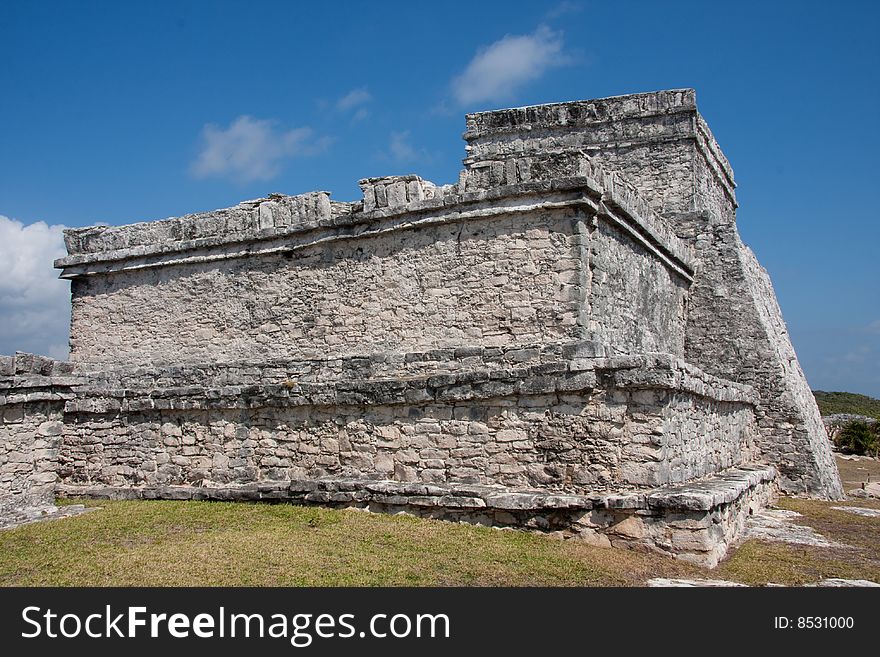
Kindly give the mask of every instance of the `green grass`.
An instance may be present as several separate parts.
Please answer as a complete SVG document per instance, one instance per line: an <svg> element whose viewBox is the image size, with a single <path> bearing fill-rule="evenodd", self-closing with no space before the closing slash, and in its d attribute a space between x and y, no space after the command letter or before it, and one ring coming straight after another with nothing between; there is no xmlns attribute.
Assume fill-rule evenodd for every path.
<svg viewBox="0 0 880 657"><path fill-rule="evenodd" d="M100 501L101 510L61 520L31 524L0 533L0 585L121 585L364 586L483 585L622 586L638 584L653 575L694 576L700 570L676 560L651 554L591 547L581 543L518 531L507 531L407 517L289 505L164 501Z"/></svg>
<svg viewBox="0 0 880 657"><path fill-rule="evenodd" d="M519 531L509 531L409 517L288 505L170 501L86 501L99 509L82 515L0 531L0 585L59 586L452 586L640 586L653 577L725 579L755 585L773 583L797 585L832 576L880 581L880 519L863 517L832 509L845 503L880 508L880 501L835 502L782 498L778 506L804 514L800 521L847 548L826 549L750 540L737 547L716 570L710 571L654 553L592 547L578 541ZM880 471L880 461L840 461L845 480L855 483Z"/></svg>
<svg viewBox="0 0 880 657"><path fill-rule="evenodd" d="M854 393L840 392L813 391L821 414L825 416L842 413L857 414L880 419L880 400L864 395Z"/></svg>

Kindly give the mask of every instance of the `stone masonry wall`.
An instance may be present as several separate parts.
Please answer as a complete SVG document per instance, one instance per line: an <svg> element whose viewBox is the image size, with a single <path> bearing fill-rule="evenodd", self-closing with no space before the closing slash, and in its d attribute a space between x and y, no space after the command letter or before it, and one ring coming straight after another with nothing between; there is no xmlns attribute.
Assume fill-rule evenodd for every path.
<svg viewBox="0 0 880 657"><path fill-rule="evenodd" d="M124 486L219 485L329 477L383 479L407 482L497 484L512 488L589 492L651 487L692 479L752 460L755 433L749 390L729 386L675 361L642 359L593 359L588 363L551 362L518 368L368 381L353 377L334 382L168 389L84 389L66 406L66 425L59 472L65 484Z"/></svg>
<svg viewBox="0 0 880 657"><path fill-rule="evenodd" d="M579 255L572 241L572 215L540 212L526 221L503 220L454 224L417 231L402 231L338 245L317 246L298 253L296 258L274 254L89 277L73 281L71 358L78 361L136 363L279 358L297 359L387 351L407 351L458 346L545 342L576 337Z"/></svg>
<svg viewBox="0 0 880 657"><path fill-rule="evenodd" d="M686 253L675 237L626 184L590 165L586 157L526 158L507 172L466 175L454 192L419 180L375 179L363 183L374 210L345 206L341 215L286 217L282 226L180 242L183 229L200 236L202 215L180 224L168 220L152 232L139 225L100 232L106 252L99 250L93 228L67 232L71 247L80 250L58 264L72 280L71 360L84 364L169 364L235 360L302 359L475 346L505 346L589 338L620 354L659 352L681 355L684 348L685 300L690 279ZM296 196L259 203L253 217L264 218L263 206L298 208ZM152 233L161 242L142 244ZM412 200L403 192L414 187Z"/></svg>
<svg viewBox="0 0 880 657"><path fill-rule="evenodd" d="M62 437L64 403L69 396L70 364L28 354L18 354L13 357L0 355L0 522L54 505L54 490L57 479L58 453Z"/></svg>
<svg viewBox="0 0 880 657"><path fill-rule="evenodd" d="M468 115L468 162L572 148L581 149L611 169L620 171L669 223L679 237L691 245L697 260L694 282L689 291L685 358L716 375L753 385L760 395L759 413L762 429L760 445L764 458L779 466L783 490L834 498L842 496L842 487L814 398L799 366L769 278L739 237L735 224L736 202L732 169L697 109L693 90L677 90Z"/></svg>
<svg viewBox="0 0 880 657"><path fill-rule="evenodd" d="M690 399L681 404L697 416L688 418L659 394L650 404L643 396L618 395L613 398L519 398L493 403L412 407L378 407L365 410L355 407L318 408L216 409L211 412L169 410L109 416L77 414L65 434L60 471L64 482L114 485L211 485L318 478L332 476L432 483L463 482L575 492L607 491L630 487L649 487L711 473L741 462L750 452L741 443L752 439L750 410L743 406L707 405ZM690 434L696 424L701 434Z"/></svg>
<svg viewBox="0 0 880 657"><path fill-rule="evenodd" d="M586 336L602 344L609 345L617 354L656 353L683 354L686 322L686 301L689 283L683 279L668 272L663 264L638 247L630 237L606 223L596 220L591 236L589 256L586 269L589 282L589 312Z"/></svg>
<svg viewBox="0 0 880 657"><path fill-rule="evenodd" d="M465 164L469 166L482 161L504 159L517 155L578 149L606 164L610 170L620 172L660 214L690 210L690 197L681 192L693 185L693 150L692 143L696 98L691 88L668 91L500 110L467 115L467 128L464 137L468 144Z"/></svg>

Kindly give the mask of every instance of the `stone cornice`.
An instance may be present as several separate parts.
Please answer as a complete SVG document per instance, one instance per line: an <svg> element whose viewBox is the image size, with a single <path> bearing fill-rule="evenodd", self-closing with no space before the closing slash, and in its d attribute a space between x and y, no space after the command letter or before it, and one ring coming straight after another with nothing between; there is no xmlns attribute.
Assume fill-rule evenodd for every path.
<svg viewBox="0 0 880 657"><path fill-rule="evenodd" d="M692 281L694 263L689 248L674 235L667 225L620 175L607 173L581 153L559 153L518 160L519 168L502 170L496 180L481 178L481 162L464 172L459 185L437 187L413 176L362 180L371 210L365 212L364 205L343 206L350 211L336 214L327 194L319 192L293 197L274 196L205 215L192 215L178 219L119 227L75 229L65 232L70 255L55 262L65 278L176 264L203 262L270 253L289 252L329 242L358 239L393 231L414 229L440 224L577 207L617 224L680 276ZM561 174L542 179L528 175L530 170L549 161L560 166ZM380 189L385 206L375 203Z"/></svg>

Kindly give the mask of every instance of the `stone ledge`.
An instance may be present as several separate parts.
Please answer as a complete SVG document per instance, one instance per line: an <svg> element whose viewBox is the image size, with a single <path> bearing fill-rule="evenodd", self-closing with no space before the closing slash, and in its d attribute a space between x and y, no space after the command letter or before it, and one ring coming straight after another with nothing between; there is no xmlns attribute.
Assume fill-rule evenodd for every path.
<svg viewBox="0 0 880 657"><path fill-rule="evenodd" d="M502 486L459 483L438 484L369 479L337 478L261 482L227 486L209 483L203 486L147 486L143 487L65 484L58 484L55 492L61 496L106 499L153 499L263 501L285 501L310 504L345 504L353 502L377 502L383 504L425 507L535 512L553 510L588 510L599 509L640 511L707 511L734 501L749 489L774 480L776 475L775 467L762 465L742 465L685 485L664 487L642 493L618 494L571 495L553 491L531 490L510 490Z"/></svg>
<svg viewBox="0 0 880 657"><path fill-rule="evenodd" d="M165 394L195 394L202 390L211 389L232 391L236 388L259 390L270 386L282 386L290 390L294 384L350 382L417 382L427 377L430 385L446 385L483 380L478 370L490 370L489 378L504 378L508 374L545 376L568 372L594 373L602 378L602 385L634 389L668 388L684 390L721 401L738 401L753 403L756 399L752 386L715 377L671 354L612 355L610 347L592 340L544 344L522 344L499 347L464 346L436 349L421 352L379 353L306 360L239 361L165 365L115 367L102 364L77 363L77 375L88 380L89 384L78 389L86 394L106 391L112 396L138 396L143 388Z"/></svg>
<svg viewBox="0 0 880 657"><path fill-rule="evenodd" d="M68 361L60 361L49 357L23 352L18 352L13 356L0 355L0 382L14 382L21 385L28 385L28 381L42 382L48 379L66 378L73 374L74 364Z"/></svg>
<svg viewBox="0 0 880 657"><path fill-rule="evenodd" d="M540 344L516 344L494 347L466 345L415 352L379 352L323 358L277 359L262 361L238 361L179 364L175 363L138 366L115 366L111 364L79 362L76 370L86 376L94 388L163 388L192 386L211 387L230 385L281 384L290 381L309 383L348 380L407 378L436 374L459 373L485 367L522 367L536 365L552 365L562 360L610 356L611 350L606 346L590 339L571 342ZM614 357L623 365L629 357Z"/></svg>
<svg viewBox="0 0 880 657"><path fill-rule="evenodd" d="M47 357L18 351L14 356L0 356L0 406L7 405L39 402L62 401L73 398L72 388L84 382L81 378L73 374L74 364L67 361L60 361Z"/></svg>
<svg viewBox="0 0 880 657"><path fill-rule="evenodd" d="M69 505L58 507L48 504L44 506L18 509L0 515L0 530L6 530L32 523L67 518L98 510L98 508L79 505Z"/></svg>
<svg viewBox="0 0 880 657"><path fill-rule="evenodd" d="M436 186L413 175L361 180L366 202L355 205L336 206L340 214L335 214L326 191L296 196L277 195L221 210L158 221L116 227L102 226L64 231L69 255L54 262L63 278L181 262L199 262L264 253L285 252L332 240L360 238L391 230L547 209L588 206L589 212L614 219L666 265L690 281L695 264L691 250L641 196L637 189L617 173L607 172L582 151L563 151L502 162L472 163L456 185ZM394 203L377 204L375 198L377 189L402 189ZM301 244L292 244L294 238L303 240Z"/></svg>
<svg viewBox="0 0 880 657"><path fill-rule="evenodd" d="M754 404L754 394L751 388L712 377L672 356L659 354L606 358L578 358L517 366L513 361L492 368L365 380L358 377L326 382L289 380L282 383L214 386L196 385L132 388L112 388L101 385L80 386L76 390L76 398L67 401L65 413L104 413L121 411L178 410L307 406L350 406L443 403L528 395L562 395L611 388L627 390L678 390L721 402ZM577 357L577 349L566 352Z"/></svg>
<svg viewBox="0 0 880 657"><path fill-rule="evenodd" d="M656 509L690 511L707 511L718 506L731 503L749 489L774 480L776 476L776 468L768 465L742 465L697 481L676 485L667 486L657 490L634 494L619 494L608 496L605 500L606 507L620 509Z"/></svg>
<svg viewBox="0 0 880 657"><path fill-rule="evenodd" d="M775 468L762 465L744 465L684 486L663 487L640 495L575 495L537 490L515 491L498 486L463 484L430 484L343 478L251 483L237 486L175 486L125 487L58 484L56 494L77 498L247 501L320 505L388 513L404 513L424 517L500 527L512 527L548 533L602 547L624 547L650 550L709 567L715 567L735 539L744 531L746 518L769 503L775 494Z"/></svg>
<svg viewBox="0 0 880 657"><path fill-rule="evenodd" d="M463 136L466 141L470 142L493 135L511 133L551 126L586 127L601 123L617 122L627 118L640 119L653 116L696 111L696 95L693 89L683 88L584 100L544 104L466 114L467 131Z"/></svg>

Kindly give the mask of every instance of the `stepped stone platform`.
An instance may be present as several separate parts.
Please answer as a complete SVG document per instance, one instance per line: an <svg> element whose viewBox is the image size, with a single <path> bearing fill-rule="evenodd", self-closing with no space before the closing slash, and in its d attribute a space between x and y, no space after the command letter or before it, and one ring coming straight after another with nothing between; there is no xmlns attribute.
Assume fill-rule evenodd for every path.
<svg viewBox="0 0 880 657"><path fill-rule="evenodd" d="M564 494L539 490L511 490L505 487L462 483L435 484L409 483L387 480L325 478L312 480L268 481L232 486L166 486L154 487L59 485L58 493L70 498L206 500L267 502L356 508L383 513L409 513L417 516L500 527L516 527L557 534L602 546L640 547L675 556L711 568L724 556L730 543L742 532L747 517L774 500L776 472L772 466L739 466L685 485L672 485L642 492L583 495Z"/></svg>
<svg viewBox="0 0 880 657"><path fill-rule="evenodd" d="M644 546L711 566L721 558L749 515L770 499L776 490L834 498L843 493L824 429L791 345L768 277L737 236L733 171L698 112L692 89L469 114L464 167L455 183L439 185L413 175L363 178L359 201L337 202L326 192L267 196L220 210L124 226L96 226L65 231L68 255L55 263L73 293L69 364L23 354L0 359L0 408L5 451L0 456L0 512L51 504L52 494L173 499L236 499L348 506L552 532L605 545Z"/></svg>

